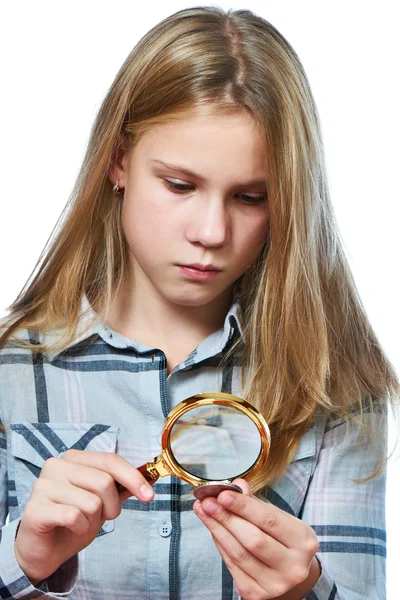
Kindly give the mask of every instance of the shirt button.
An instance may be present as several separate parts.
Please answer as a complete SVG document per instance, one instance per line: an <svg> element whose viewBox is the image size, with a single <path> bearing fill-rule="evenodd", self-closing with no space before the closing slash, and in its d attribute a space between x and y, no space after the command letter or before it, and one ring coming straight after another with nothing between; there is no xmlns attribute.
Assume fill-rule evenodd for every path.
<svg viewBox="0 0 400 600"><path fill-rule="evenodd" d="M170 536L172 531L172 527L170 524L166 523L163 523L159 526L158 531L161 537L168 537Z"/></svg>

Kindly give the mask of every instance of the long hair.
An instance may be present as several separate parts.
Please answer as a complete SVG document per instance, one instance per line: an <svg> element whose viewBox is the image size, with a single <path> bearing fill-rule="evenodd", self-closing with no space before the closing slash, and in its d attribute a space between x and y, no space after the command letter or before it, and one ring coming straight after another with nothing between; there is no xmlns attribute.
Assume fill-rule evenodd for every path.
<svg viewBox="0 0 400 600"><path fill-rule="evenodd" d="M11 307L9 323L0 345L23 327L40 332L55 330L62 332L53 349L62 349L71 343L79 319L82 294L86 294L94 310L106 314L126 274L127 248L121 226L121 203L114 198L107 172L122 149L131 147L152 126L191 116L200 108L218 114L245 112L252 116L265 133L268 151L268 198L270 218L268 242L241 282L244 335L243 385L246 398L261 409L271 428L272 442L268 473L264 473L260 486L276 479L290 462L298 443L318 411L332 411L349 416L357 404L362 412L365 402L385 401L398 395L397 378L371 328L359 298L339 238L330 202L318 114L305 72L293 48L270 23L247 10L224 10L213 7L197 7L179 11L158 24L140 40L121 68L105 98L93 127L84 161L68 205L33 274Z"/></svg>

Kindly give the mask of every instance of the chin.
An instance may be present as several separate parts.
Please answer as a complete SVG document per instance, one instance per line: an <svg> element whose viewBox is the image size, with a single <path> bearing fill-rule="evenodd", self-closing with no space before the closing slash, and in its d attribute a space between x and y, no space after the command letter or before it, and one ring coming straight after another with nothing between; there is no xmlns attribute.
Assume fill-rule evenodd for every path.
<svg viewBox="0 0 400 600"><path fill-rule="evenodd" d="M213 303L221 301L221 297L226 294L231 294L231 288L225 289L220 292L209 293L202 293L199 289L197 293L193 290L189 291L185 294L180 293L179 295L172 295L165 298L170 302L178 306L187 307L200 307L205 306Z"/></svg>
<svg viewBox="0 0 400 600"><path fill-rule="evenodd" d="M187 297L175 298L170 299L170 302L178 306L187 307L200 307L208 304L215 300L215 297L209 297L195 298L193 297L189 298Z"/></svg>

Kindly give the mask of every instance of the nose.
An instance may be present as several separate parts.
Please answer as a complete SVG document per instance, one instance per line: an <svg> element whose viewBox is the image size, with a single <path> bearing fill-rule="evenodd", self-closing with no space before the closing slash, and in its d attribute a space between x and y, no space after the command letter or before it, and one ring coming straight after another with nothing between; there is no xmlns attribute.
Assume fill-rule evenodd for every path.
<svg viewBox="0 0 400 600"><path fill-rule="evenodd" d="M201 202L193 207L193 211L187 229L186 237L192 244L200 244L206 247L218 247L223 246L229 241L230 235L230 217L228 208L222 198L210 197L206 199L204 197Z"/></svg>

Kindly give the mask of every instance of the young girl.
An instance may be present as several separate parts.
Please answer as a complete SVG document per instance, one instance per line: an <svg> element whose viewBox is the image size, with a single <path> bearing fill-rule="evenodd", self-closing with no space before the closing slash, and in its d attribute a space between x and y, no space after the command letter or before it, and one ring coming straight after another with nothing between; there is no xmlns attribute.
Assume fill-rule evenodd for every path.
<svg viewBox="0 0 400 600"><path fill-rule="evenodd" d="M318 116L306 76L293 49L272 25L246 10L234 11L200 7L179 11L152 29L138 44L123 65L100 109L71 203L36 272L12 306L0 339L1 480L0 598L141 599L231 599L339 600L385 598L384 468L386 440L386 404L398 394L398 382L364 314L337 235L328 192ZM245 493L223 491L216 499L188 500L189 486L170 476L151 487L136 467L159 454L161 430L168 412L185 398L206 391L233 392L257 406L270 425L272 442L267 469L253 481L235 480Z"/></svg>

